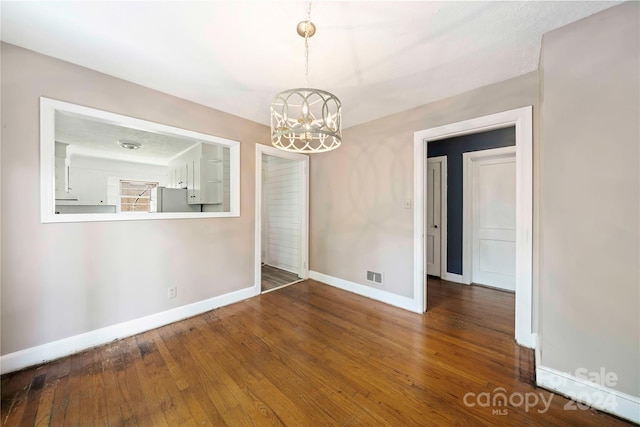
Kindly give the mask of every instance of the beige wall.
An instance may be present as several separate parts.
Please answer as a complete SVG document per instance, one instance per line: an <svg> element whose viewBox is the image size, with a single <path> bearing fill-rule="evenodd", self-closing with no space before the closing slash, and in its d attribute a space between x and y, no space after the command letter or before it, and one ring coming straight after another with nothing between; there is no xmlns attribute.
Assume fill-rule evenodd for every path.
<svg viewBox="0 0 640 427"><path fill-rule="evenodd" d="M7 44L2 44L2 131L1 170L2 209L1 252L2 256L1 343L3 355L12 352L213 297L253 285L254 238L254 146L256 141L268 141L269 131L267 127L118 79ZM39 209L39 96L51 98L241 141L241 218L228 218L53 224L41 224ZM178 297L168 301L166 288L178 284Z"/></svg>
<svg viewBox="0 0 640 427"><path fill-rule="evenodd" d="M543 89L541 176L541 240L542 250L540 282L540 321L542 365L573 374L578 367L597 372L601 367L618 374L617 390L640 397L640 82L640 3L629 2L545 35L543 42L544 59L542 63Z"/></svg>
<svg viewBox="0 0 640 427"><path fill-rule="evenodd" d="M310 245L310 269L321 273L366 285L366 270L384 272L384 290L407 297L413 297L413 210L404 208L405 199L413 199L413 141L415 131L530 105L534 105L534 129L537 121L538 77L536 71L516 78L478 89L348 129L343 132L343 144L337 151L311 156ZM534 182L537 180L537 134L534 130ZM537 210L537 198L534 198L534 210ZM536 295L534 278L534 305ZM534 252L538 241L534 240Z"/></svg>

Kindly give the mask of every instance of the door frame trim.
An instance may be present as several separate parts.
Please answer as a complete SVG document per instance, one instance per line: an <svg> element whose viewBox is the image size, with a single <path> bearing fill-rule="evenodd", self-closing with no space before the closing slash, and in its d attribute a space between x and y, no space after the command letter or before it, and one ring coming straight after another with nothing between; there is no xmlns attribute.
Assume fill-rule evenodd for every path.
<svg viewBox="0 0 640 427"><path fill-rule="evenodd" d="M427 163L440 163L440 195L441 197L440 206L440 277L446 280L447 268L447 197L447 155L428 158L425 159ZM427 172L426 165L425 167L425 173ZM426 228L426 221L425 223L425 230Z"/></svg>
<svg viewBox="0 0 640 427"><path fill-rule="evenodd" d="M463 244L463 249L462 262L463 270L462 279L465 284L470 285L473 279L473 263L472 265L473 252L473 174L472 165L474 161L485 159L498 158L511 155L516 153L516 146L508 146L506 147L496 148L463 153L463 228L462 232Z"/></svg>
<svg viewBox="0 0 640 427"><path fill-rule="evenodd" d="M507 127L515 125L516 135L516 273L515 338L518 344L535 349L535 336L532 332L532 314L533 310L532 279L533 253L532 249L533 199L533 158L532 149L533 137L532 106L524 107L414 132L414 198L415 202L414 217L414 290L413 307L414 311L422 312L426 310L425 239L424 218L425 188L425 161L428 142L445 138Z"/></svg>
<svg viewBox="0 0 640 427"><path fill-rule="evenodd" d="M256 143L255 156L255 237L254 260L254 288L257 294L261 294L261 269L262 247L262 156L267 155L297 161L300 169L301 189L301 238L301 259L300 276L303 280L309 278L309 166L309 157L303 154L288 152L278 149L274 147Z"/></svg>

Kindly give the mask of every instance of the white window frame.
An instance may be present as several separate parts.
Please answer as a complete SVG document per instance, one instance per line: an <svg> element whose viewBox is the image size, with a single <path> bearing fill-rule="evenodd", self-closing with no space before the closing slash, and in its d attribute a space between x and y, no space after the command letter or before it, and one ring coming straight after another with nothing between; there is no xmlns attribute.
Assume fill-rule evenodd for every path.
<svg viewBox="0 0 640 427"><path fill-rule="evenodd" d="M40 101L40 179L41 223L52 223L137 220L175 219L230 217L240 217L240 142L228 139L117 114L47 98L41 96ZM55 214L55 115L56 111L62 111L92 117L115 125L128 127L149 132L176 136L206 143L221 145L230 148L230 210L226 212L173 212L103 213L77 214Z"/></svg>

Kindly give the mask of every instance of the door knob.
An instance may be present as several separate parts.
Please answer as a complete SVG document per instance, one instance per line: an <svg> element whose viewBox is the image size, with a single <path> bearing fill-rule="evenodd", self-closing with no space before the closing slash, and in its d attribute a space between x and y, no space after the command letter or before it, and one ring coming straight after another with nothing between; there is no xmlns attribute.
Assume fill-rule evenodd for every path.
<svg viewBox="0 0 640 427"><path fill-rule="evenodd" d="M434 225L434 228L438 228L438 225Z"/></svg>

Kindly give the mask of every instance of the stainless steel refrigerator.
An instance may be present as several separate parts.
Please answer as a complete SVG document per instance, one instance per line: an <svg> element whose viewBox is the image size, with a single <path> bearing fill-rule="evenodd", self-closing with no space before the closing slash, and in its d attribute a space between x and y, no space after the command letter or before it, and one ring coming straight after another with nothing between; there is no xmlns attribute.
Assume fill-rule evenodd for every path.
<svg viewBox="0 0 640 427"><path fill-rule="evenodd" d="M188 204L187 199L187 189L176 189L172 188L158 187L156 190L157 212L201 212L201 204Z"/></svg>

